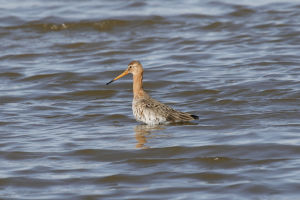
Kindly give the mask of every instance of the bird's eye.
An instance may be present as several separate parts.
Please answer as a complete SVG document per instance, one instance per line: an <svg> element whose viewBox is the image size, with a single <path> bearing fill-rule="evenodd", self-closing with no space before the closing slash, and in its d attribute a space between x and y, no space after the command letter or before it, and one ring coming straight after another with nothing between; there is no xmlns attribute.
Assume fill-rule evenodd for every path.
<svg viewBox="0 0 300 200"><path fill-rule="evenodd" d="M129 66L130 70L132 67L133 66Z"/></svg>

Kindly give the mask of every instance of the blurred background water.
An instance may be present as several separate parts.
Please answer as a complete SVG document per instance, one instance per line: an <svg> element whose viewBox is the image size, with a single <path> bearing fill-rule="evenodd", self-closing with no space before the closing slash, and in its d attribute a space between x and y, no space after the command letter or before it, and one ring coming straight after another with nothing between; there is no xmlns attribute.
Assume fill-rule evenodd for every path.
<svg viewBox="0 0 300 200"><path fill-rule="evenodd" d="M94 0L84 1L0 0L0 199L197 199L299 199L300 178L299 161L300 103L300 1L281 1L277 0L257 1L210 0L166 1L120 1ZM123 71L131 60L140 60L144 67L144 87L151 96L179 110L199 115L200 119L196 124L152 127L140 124L134 120L131 109L132 91L132 81L130 75L106 87L105 83Z"/></svg>

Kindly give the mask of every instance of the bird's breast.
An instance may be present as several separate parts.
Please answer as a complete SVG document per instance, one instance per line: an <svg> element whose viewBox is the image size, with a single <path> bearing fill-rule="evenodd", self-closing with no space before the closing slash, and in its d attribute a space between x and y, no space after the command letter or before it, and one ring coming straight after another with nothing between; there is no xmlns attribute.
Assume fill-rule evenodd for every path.
<svg viewBox="0 0 300 200"><path fill-rule="evenodd" d="M150 108L152 107L147 107L147 104L143 103L143 101L133 99L132 106L133 114L136 120L147 124L153 125L158 124L162 124L166 122L166 118L163 116L159 115L159 113L155 112L156 111Z"/></svg>

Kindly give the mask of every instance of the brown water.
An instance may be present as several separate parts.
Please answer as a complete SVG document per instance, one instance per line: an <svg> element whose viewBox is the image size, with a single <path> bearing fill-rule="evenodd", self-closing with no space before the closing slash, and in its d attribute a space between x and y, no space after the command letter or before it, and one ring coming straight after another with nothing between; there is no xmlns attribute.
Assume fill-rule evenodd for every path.
<svg viewBox="0 0 300 200"><path fill-rule="evenodd" d="M300 193L300 56L300 1L238 1L144 1L47 1L37 0L19 1L0 1L0 199L73 199L215 199L300 199ZM200 116L200 120L194 124L151 127L140 124L133 119L131 108L132 93L130 76L119 80L108 86L104 84L123 71L129 62L135 59L141 61L145 69L145 89L155 98L182 111L187 111Z"/></svg>

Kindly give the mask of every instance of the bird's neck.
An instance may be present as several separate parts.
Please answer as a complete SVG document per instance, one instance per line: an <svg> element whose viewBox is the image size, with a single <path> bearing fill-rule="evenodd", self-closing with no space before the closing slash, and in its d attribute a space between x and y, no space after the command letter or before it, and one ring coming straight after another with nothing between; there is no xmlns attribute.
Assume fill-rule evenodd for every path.
<svg viewBox="0 0 300 200"><path fill-rule="evenodd" d="M133 75L133 90L134 98L138 98L143 96L144 94L143 86L142 83L143 77L143 73L141 73Z"/></svg>

